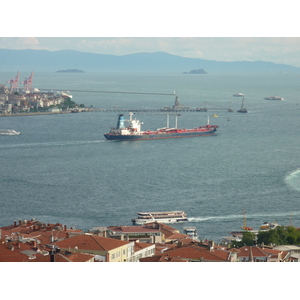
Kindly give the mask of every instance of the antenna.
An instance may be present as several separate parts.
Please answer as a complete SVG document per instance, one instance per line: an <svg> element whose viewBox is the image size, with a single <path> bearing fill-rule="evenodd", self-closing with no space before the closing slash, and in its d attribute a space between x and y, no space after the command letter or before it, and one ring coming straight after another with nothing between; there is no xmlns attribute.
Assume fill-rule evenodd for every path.
<svg viewBox="0 0 300 300"><path fill-rule="evenodd" d="M293 226L292 215L292 213L290 213L290 226Z"/></svg>
<svg viewBox="0 0 300 300"><path fill-rule="evenodd" d="M246 229L246 211L245 210L243 211L244 217L244 222L243 229Z"/></svg>

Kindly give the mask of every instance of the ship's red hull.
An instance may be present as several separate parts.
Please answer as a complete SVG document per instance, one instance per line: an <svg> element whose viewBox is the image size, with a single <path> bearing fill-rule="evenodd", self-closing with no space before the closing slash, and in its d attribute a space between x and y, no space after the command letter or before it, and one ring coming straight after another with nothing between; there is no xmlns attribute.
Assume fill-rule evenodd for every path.
<svg viewBox="0 0 300 300"><path fill-rule="evenodd" d="M197 137L204 136L208 136L215 135L216 133L216 128L219 126L212 126L210 127L197 129L187 130L184 129L180 130L180 129L172 131L147 131L140 134L133 134L123 135L111 133L104 134L105 138L109 140L117 140L121 141L125 140L129 141L140 140L165 139L172 138Z"/></svg>

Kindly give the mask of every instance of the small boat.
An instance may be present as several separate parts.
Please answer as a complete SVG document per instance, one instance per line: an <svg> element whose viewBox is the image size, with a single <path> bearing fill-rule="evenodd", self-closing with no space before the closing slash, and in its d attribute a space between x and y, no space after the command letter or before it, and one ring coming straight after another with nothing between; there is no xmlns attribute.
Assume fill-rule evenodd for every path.
<svg viewBox="0 0 300 300"><path fill-rule="evenodd" d="M184 227L183 230L184 228L184 233L190 237L191 239L195 240L199 239L198 238L196 227Z"/></svg>
<svg viewBox="0 0 300 300"><path fill-rule="evenodd" d="M1 130L0 128L0 135L20 135L21 132L18 132L14 130L9 129Z"/></svg>
<svg viewBox="0 0 300 300"><path fill-rule="evenodd" d="M243 97L242 104L240 110L239 110L236 112L243 113L247 113L247 109L245 108L244 107L244 95Z"/></svg>
<svg viewBox="0 0 300 300"><path fill-rule="evenodd" d="M244 218L243 227L242 225L241 230L238 230L230 232L230 233L233 237L237 237L241 238L245 232L250 232L256 234L258 234L258 231L248 226L247 227L246 220L246 213L244 210L243 215L244 213Z"/></svg>
<svg viewBox="0 0 300 300"><path fill-rule="evenodd" d="M264 100L279 100L283 101L284 99L285 98L275 96L272 96L268 97L264 97Z"/></svg>
<svg viewBox="0 0 300 300"><path fill-rule="evenodd" d="M267 222L265 222L260 226L260 230L263 231L265 231L276 228L278 226L280 226L275 222L271 223Z"/></svg>
<svg viewBox="0 0 300 300"><path fill-rule="evenodd" d="M213 114L212 117L218 117L218 115L217 114Z"/></svg>
<svg viewBox="0 0 300 300"><path fill-rule="evenodd" d="M244 97L244 94L242 93L237 93L232 95L235 97Z"/></svg>
<svg viewBox="0 0 300 300"><path fill-rule="evenodd" d="M132 219L133 224L136 225L140 225L148 223L156 222L163 223L168 223L187 222L188 220L186 214L184 211L168 211L166 212L140 212L138 213L138 217L134 219Z"/></svg>

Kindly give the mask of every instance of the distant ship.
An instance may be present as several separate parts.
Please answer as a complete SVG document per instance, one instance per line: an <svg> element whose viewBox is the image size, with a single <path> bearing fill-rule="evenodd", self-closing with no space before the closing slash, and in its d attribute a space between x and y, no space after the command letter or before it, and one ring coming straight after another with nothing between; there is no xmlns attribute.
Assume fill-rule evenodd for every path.
<svg viewBox="0 0 300 300"><path fill-rule="evenodd" d="M237 93L232 95L235 97L242 97L245 95L242 93Z"/></svg>
<svg viewBox="0 0 300 300"><path fill-rule="evenodd" d="M0 135L20 135L20 132L15 132L17 131L9 129L7 130L8 129L3 130L3 129L1 130L0 128Z"/></svg>
<svg viewBox="0 0 300 300"><path fill-rule="evenodd" d="M161 128L154 131L146 130L148 131L141 131L141 122L136 119L132 119L133 112L129 112L130 120L125 120L123 114L119 115L117 124L116 128L111 128L110 132L105 134L104 135L107 140L118 140L120 141L125 140L129 141L140 140L162 139L173 138L194 137L215 135L216 131L219 126L217 125L210 125L208 119L208 124L204 126L197 127L193 129L177 129L177 114L176 117L176 128L169 128L167 120L167 127ZM127 121L128 125L125 126L125 121ZM169 115L166 116L169 117Z"/></svg>
<svg viewBox="0 0 300 300"><path fill-rule="evenodd" d="M279 100L283 101L284 99L285 98L275 96L271 96L269 97L265 97L264 100Z"/></svg>

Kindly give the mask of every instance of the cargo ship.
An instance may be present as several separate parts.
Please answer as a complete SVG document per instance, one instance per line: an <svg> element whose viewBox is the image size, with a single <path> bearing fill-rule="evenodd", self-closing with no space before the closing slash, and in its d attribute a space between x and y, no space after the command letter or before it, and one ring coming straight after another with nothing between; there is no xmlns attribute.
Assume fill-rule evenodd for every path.
<svg viewBox="0 0 300 300"><path fill-rule="evenodd" d="M209 125L209 118L207 125L198 127L191 129L177 129L177 119L178 113L176 116L176 128L169 128L169 115L167 115L167 127L162 128L152 131L148 130L146 131L142 131L141 128L142 123L138 120L132 118L133 114L131 111L129 114L130 117L129 120L125 120L123 114L119 115L116 128L111 128L110 132L105 134L104 135L107 140L116 140L120 141L127 140L125 141L143 140L160 139L189 137L208 136L216 134L216 131L219 126L217 125Z"/></svg>

